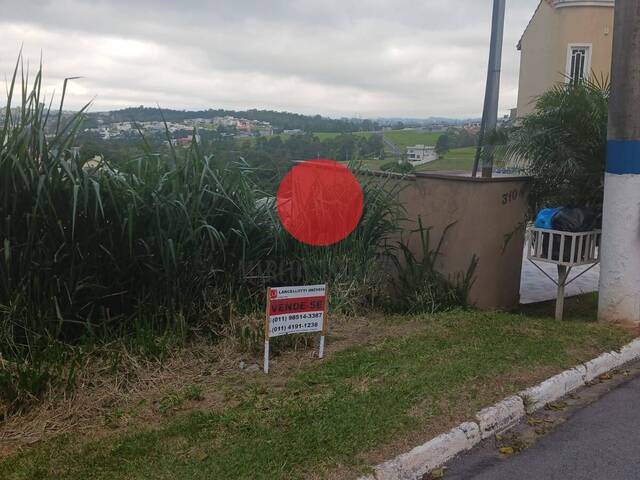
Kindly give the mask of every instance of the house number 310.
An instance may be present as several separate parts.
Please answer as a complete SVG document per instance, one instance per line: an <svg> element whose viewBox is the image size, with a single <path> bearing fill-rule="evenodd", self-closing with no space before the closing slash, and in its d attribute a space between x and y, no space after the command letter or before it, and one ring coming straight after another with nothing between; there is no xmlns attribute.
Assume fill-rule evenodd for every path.
<svg viewBox="0 0 640 480"><path fill-rule="evenodd" d="M513 190L502 194L502 205L505 205L514 201L517 200L518 196L518 191L519 190L515 189Z"/></svg>

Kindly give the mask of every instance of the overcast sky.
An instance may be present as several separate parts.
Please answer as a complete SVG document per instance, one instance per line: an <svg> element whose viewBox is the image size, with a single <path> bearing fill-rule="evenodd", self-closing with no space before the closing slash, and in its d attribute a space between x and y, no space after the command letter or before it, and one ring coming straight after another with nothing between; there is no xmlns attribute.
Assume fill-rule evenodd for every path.
<svg viewBox="0 0 640 480"><path fill-rule="evenodd" d="M127 0L0 0L0 73L4 81L10 75L21 44L25 58L36 64L42 51L47 89L60 91L63 77L83 76L69 87L67 107L76 108L95 96L92 112L139 105L186 109L227 108L234 109L261 108L334 116L470 117L480 115L486 78L492 0L253 0ZM515 46L539 0L507 0L501 99L503 114L516 105L519 56Z"/></svg>

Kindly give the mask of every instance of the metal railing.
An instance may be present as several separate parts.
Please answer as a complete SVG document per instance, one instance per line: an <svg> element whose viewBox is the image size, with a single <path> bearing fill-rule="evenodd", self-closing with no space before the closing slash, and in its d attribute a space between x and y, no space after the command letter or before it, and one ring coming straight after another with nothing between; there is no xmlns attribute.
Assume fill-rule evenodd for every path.
<svg viewBox="0 0 640 480"><path fill-rule="evenodd" d="M558 287L555 314L556 320L561 320L563 315L564 297L565 287L599 263L600 257L600 247L601 230L596 230L585 232L569 232L531 227L527 231L526 250L528 260ZM554 279L542 268L535 261L557 264L558 280ZM572 267L591 265L570 279L568 279Z"/></svg>
<svg viewBox="0 0 640 480"><path fill-rule="evenodd" d="M536 260L569 267L592 264L599 262L599 250L601 231L597 230L586 232L568 232L530 227L527 242L527 257L531 260Z"/></svg>

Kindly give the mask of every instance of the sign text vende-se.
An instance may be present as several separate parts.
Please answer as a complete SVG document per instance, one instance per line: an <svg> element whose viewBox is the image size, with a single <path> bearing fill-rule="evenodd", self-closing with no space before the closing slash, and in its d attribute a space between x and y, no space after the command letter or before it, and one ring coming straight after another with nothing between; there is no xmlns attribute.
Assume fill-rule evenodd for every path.
<svg viewBox="0 0 640 480"><path fill-rule="evenodd" d="M268 337L276 337L290 334L319 332L323 331L326 302L326 288L324 284L315 286L283 287L269 289Z"/></svg>

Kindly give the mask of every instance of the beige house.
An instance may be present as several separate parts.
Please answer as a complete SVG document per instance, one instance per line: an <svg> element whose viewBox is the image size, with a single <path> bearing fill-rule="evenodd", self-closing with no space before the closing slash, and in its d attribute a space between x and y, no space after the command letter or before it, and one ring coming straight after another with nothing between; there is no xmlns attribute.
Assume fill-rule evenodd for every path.
<svg viewBox="0 0 640 480"><path fill-rule="evenodd" d="M541 0L518 45L521 55L517 116L524 116L532 111L535 99L558 82L567 82L574 78L580 79L591 76L609 78L611 66L613 27L614 0Z"/></svg>

